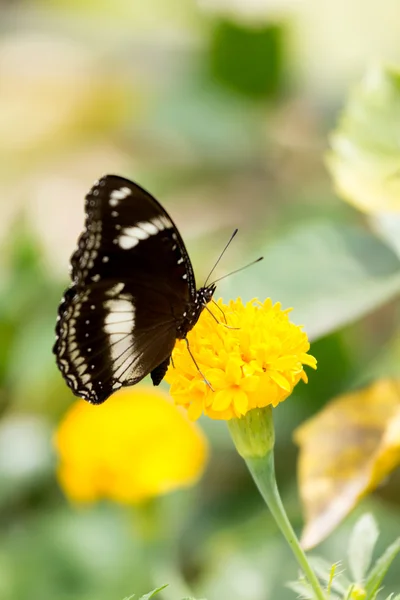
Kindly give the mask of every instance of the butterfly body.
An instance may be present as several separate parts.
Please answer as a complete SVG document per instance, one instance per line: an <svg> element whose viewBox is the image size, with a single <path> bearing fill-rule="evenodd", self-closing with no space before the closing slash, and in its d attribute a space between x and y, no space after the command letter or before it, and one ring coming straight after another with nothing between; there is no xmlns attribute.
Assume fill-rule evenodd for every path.
<svg viewBox="0 0 400 600"><path fill-rule="evenodd" d="M147 192L129 180L108 174L95 184L87 196L85 206L86 226L78 241L78 247L71 259L71 273L72 285L68 288L60 305L56 329L56 342L54 348L58 366L68 385L74 393L96 404L101 403L120 387L137 383L150 373L154 384L158 385L166 373L176 339L184 339L197 321L206 303L210 301L215 290L214 284L197 290L192 266L183 241L174 223L159 203Z"/></svg>

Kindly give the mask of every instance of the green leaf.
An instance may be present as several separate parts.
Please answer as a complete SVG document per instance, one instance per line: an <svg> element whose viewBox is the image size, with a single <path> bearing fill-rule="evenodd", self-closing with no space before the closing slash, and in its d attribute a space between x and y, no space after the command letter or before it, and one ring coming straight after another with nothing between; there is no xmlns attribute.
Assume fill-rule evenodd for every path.
<svg viewBox="0 0 400 600"><path fill-rule="evenodd" d="M372 600L379 589L384 578L392 562L400 550L400 536L394 543L389 546L383 554L377 561L368 575L365 587L367 593L366 600Z"/></svg>
<svg viewBox="0 0 400 600"><path fill-rule="evenodd" d="M161 591L167 587L168 587L168 584L166 584L162 586L155 589L147 594L143 595L139 600L149 600Z"/></svg>
<svg viewBox="0 0 400 600"><path fill-rule="evenodd" d="M315 339L333 331L363 316L400 293L400 262L394 253L376 238L361 228L318 221L298 226L265 248L263 261L256 265L222 281L217 289L225 299L240 296L245 300L249 300L256 295L260 298L271 297L273 301L280 301L284 307L294 307L293 321L302 324L310 338Z"/></svg>
<svg viewBox="0 0 400 600"><path fill-rule="evenodd" d="M336 131L331 135L330 142L332 150L327 157L327 162L339 194L357 207L367 212L400 212L400 148L399 144L400 126L400 73L392 68L376 67L368 72L362 82L353 90L341 117Z"/></svg>
<svg viewBox="0 0 400 600"><path fill-rule="evenodd" d="M347 591L346 595L343 598L343 600L351 600L351 596L354 588L354 584L352 584Z"/></svg>
<svg viewBox="0 0 400 600"><path fill-rule="evenodd" d="M283 57L284 31L280 24L270 23L260 24L256 26L225 19L217 20L213 28L210 48L210 68L212 78L233 90L253 99L263 99L273 97L280 91L283 78Z"/></svg>
<svg viewBox="0 0 400 600"><path fill-rule="evenodd" d="M372 560L372 556L375 545L379 535L378 527L374 518L369 512L360 518L355 525L349 541L348 556L350 570L355 581L359 583L363 582Z"/></svg>
<svg viewBox="0 0 400 600"><path fill-rule="evenodd" d="M314 571L319 579L328 585L331 579L332 564L330 562L319 556L310 556L308 559ZM340 565L336 565L335 573L331 585L331 589L343 595L345 594L350 585L350 581L345 576L342 572L338 571Z"/></svg>

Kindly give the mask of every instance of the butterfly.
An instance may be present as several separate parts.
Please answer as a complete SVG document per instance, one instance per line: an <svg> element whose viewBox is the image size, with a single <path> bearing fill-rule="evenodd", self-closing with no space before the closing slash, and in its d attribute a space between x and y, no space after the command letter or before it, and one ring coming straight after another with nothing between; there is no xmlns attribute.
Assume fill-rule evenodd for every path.
<svg viewBox="0 0 400 600"><path fill-rule="evenodd" d="M101 404L115 391L124 386L134 385L150 374L154 385L159 385L167 371L176 339L184 339L197 322L204 307L211 301L216 288L215 283L197 289L192 265L179 231L169 215L152 195L130 180L114 175L106 175L94 184L85 201L85 229L78 239L78 246L71 259L71 285L66 291L59 307L56 328L56 341L53 349L59 369L73 393L94 404Z"/></svg>

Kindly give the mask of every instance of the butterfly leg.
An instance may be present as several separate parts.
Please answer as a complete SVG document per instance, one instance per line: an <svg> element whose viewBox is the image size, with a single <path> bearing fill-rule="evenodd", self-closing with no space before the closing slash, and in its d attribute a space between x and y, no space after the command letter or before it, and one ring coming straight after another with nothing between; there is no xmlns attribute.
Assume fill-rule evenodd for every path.
<svg viewBox="0 0 400 600"><path fill-rule="evenodd" d="M188 351L196 367L200 374L203 378L204 381L211 390L211 391L215 391L214 390L211 385L211 384L204 375L199 367L197 362L190 349L189 342L187 338L186 337L184 338L187 346Z"/></svg>
<svg viewBox="0 0 400 600"><path fill-rule="evenodd" d="M227 324L227 320L225 314L225 313L221 307L216 303L214 299L212 299L212 303L217 307L222 314L225 322L225 324Z"/></svg>
<svg viewBox="0 0 400 600"><path fill-rule="evenodd" d="M227 325L226 320L225 314L219 306L214 302L218 308L222 311L223 315L224 315L225 323L223 323L217 319L217 318L211 311L205 303L203 306L209 313L217 323L229 329L236 330L240 328L238 328Z"/></svg>

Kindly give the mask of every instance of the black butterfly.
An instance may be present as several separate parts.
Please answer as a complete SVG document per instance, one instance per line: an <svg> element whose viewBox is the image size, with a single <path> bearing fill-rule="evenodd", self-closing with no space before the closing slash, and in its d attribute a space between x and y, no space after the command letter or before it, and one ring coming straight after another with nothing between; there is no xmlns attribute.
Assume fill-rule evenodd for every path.
<svg viewBox="0 0 400 600"><path fill-rule="evenodd" d="M95 183L86 197L86 228L79 238L78 247L71 259L71 274L72 284L67 290L60 305L56 329L56 341L53 349L59 368L72 392L95 404L103 403L116 389L137 383L150 373L154 385L158 385L166 373L176 339L184 339L196 323L204 307L212 298L216 285L212 284L196 290L195 279L191 263L182 238L169 215L151 195L133 182L119 176L107 175Z"/></svg>

